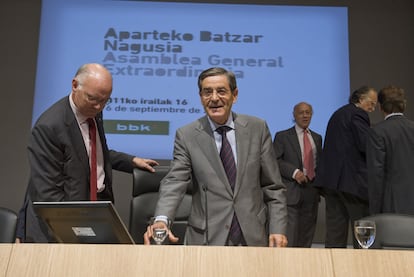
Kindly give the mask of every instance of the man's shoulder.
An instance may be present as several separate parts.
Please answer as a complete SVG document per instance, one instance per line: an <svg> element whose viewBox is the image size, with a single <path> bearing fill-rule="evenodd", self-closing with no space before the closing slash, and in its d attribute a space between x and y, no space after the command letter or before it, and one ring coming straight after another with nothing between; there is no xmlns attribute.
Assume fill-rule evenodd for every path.
<svg viewBox="0 0 414 277"><path fill-rule="evenodd" d="M284 136L292 134L296 132L295 129L295 127L290 127L290 128L278 131L277 131L275 135L278 136Z"/></svg>
<svg viewBox="0 0 414 277"><path fill-rule="evenodd" d="M251 124L263 126L266 124L266 121L263 119L255 116L244 114L233 113L233 119L236 124L246 125L249 124L249 125Z"/></svg>
<svg viewBox="0 0 414 277"><path fill-rule="evenodd" d="M342 116L342 115L356 112L360 109L354 105L356 104L349 103L347 104L346 104L337 109L333 114L333 116Z"/></svg>
<svg viewBox="0 0 414 277"><path fill-rule="evenodd" d="M323 136L319 133L315 131L314 131L311 129L310 131L312 135L315 135L319 137L321 137Z"/></svg>
<svg viewBox="0 0 414 277"><path fill-rule="evenodd" d="M70 107L69 101L67 96L65 96L53 104L40 115L35 124L36 125L52 124L54 123L63 124L63 117L65 113L64 112L65 109Z"/></svg>
<svg viewBox="0 0 414 277"><path fill-rule="evenodd" d="M210 128L209 122L206 115L191 122L181 126L182 127L177 128L177 133L188 134L193 134L194 136L194 131L199 130L203 130L209 128Z"/></svg>
<svg viewBox="0 0 414 277"><path fill-rule="evenodd" d="M374 130L378 130L385 129L385 130L389 129L394 128L394 126L398 128L397 126L401 126L401 128L408 129L414 129L414 121L411 120L403 116L393 116L385 120L383 120L373 125L372 129Z"/></svg>
<svg viewBox="0 0 414 277"><path fill-rule="evenodd" d="M355 118L362 118L365 120L369 121L369 117L367 112L351 103L350 103L341 107L334 112L329 121L328 126L330 122L331 123L344 122L342 121L348 122L352 121Z"/></svg>
<svg viewBox="0 0 414 277"><path fill-rule="evenodd" d="M233 113L233 119L235 123L235 124L244 125L251 124L264 126L267 122L265 120L255 116L243 114ZM210 124L208 120L207 116L203 116L185 125L181 126L178 130L185 131L195 129L200 129L207 128Z"/></svg>

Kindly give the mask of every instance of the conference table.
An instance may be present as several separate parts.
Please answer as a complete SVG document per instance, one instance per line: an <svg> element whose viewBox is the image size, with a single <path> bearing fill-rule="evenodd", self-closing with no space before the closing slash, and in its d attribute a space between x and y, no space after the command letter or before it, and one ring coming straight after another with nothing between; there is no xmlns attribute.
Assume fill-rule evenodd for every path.
<svg viewBox="0 0 414 277"><path fill-rule="evenodd" d="M400 250L325 249L321 248L304 249L300 248L233 247L201 246L178 246L168 245L164 246L124 245L59 244L0 244L0 276L121 276L250 276L305 276L314 277L332 276L336 277L363 276L414 276L414 251Z"/></svg>

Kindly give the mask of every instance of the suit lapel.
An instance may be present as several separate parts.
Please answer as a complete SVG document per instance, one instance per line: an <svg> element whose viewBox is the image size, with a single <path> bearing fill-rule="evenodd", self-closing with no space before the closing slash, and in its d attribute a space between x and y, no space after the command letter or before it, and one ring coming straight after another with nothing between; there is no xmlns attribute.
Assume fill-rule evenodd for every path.
<svg viewBox="0 0 414 277"><path fill-rule="evenodd" d="M317 167L320 157L320 156L322 152L322 142L321 137L316 134L315 132L311 131L310 130L313 139L315 143L316 149L316 156L315 167Z"/></svg>
<svg viewBox="0 0 414 277"><path fill-rule="evenodd" d="M251 136L254 135L249 132L248 127L248 122L236 115L238 114L233 113L233 117L235 125L236 144L237 158L237 171L236 182L234 194L236 196L238 192L242 183L241 177L246 170L247 162L248 161L249 145L251 140Z"/></svg>
<svg viewBox="0 0 414 277"><path fill-rule="evenodd" d="M302 166L302 154L298 137L295 127L291 127L293 128L290 128L288 134L289 138L288 138L295 152L300 165Z"/></svg>
<svg viewBox="0 0 414 277"><path fill-rule="evenodd" d="M97 123L97 128L98 132L102 147L104 153L106 153L108 151L107 146L106 139L104 131L104 126L102 116L102 112L101 112L95 117L96 125Z"/></svg>
<svg viewBox="0 0 414 277"><path fill-rule="evenodd" d="M71 142L72 142L72 146L74 150L74 155L77 155L79 159L85 167L88 173L89 171L89 161L85 145L83 142L83 138L77 121L70 106L69 102L69 98L67 98L66 104L63 111L64 113L64 123L68 131L67 133Z"/></svg>

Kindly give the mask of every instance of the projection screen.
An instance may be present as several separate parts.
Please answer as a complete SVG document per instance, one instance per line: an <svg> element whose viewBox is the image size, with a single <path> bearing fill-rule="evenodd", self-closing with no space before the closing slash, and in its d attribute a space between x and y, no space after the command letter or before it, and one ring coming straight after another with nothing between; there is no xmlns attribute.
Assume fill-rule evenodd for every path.
<svg viewBox="0 0 414 277"><path fill-rule="evenodd" d="M197 77L202 70L212 67L223 67L234 72L238 80L239 97L233 108L235 112L257 116L266 120L272 133L293 126L292 108L297 102L306 101L313 105L314 114L310 128L324 135L329 116L340 106L346 103L349 93L348 24L346 7L290 6L243 4L227 4L86 0L81 1L43 0L33 115L33 122L54 102L70 93L72 79L78 67L85 63L96 62L105 65L113 75L114 83L112 95L104 110L105 130L110 148L140 156L157 159L171 159L176 129L204 115L198 92Z"/></svg>

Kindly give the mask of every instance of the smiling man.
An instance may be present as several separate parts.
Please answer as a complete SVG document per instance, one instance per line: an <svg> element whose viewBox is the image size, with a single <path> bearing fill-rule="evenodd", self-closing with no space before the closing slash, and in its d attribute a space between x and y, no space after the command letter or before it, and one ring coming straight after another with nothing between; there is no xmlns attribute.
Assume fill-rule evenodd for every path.
<svg viewBox="0 0 414 277"><path fill-rule="evenodd" d="M238 97L238 90L234 74L222 68L210 68L200 74L198 81L200 99L207 115L177 130L174 147L174 158L171 165L171 170L161 182L159 199L155 213L156 219L155 223L149 227L144 235L144 242L149 245L154 227L166 226L165 222L173 221L178 206L188 186L192 187L193 195L192 206L185 237L186 244L192 245L264 246L283 247L287 245L286 233L287 215L285 192L272 146L271 136L265 121L257 118L232 112L232 107ZM179 240L170 231L169 239L173 242Z"/></svg>

